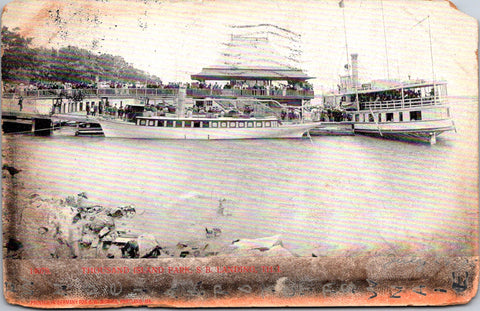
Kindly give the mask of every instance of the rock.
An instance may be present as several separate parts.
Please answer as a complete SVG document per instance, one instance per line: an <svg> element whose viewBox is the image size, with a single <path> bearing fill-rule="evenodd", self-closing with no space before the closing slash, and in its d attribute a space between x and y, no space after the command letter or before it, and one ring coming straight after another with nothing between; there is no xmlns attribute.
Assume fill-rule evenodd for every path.
<svg viewBox="0 0 480 311"><path fill-rule="evenodd" d="M101 231L100 229L99 235L98 233L99 238L103 238L105 236L110 232L110 228L108 227L104 227Z"/></svg>
<svg viewBox="0 0 480 311"><path fill-rule="evenodd" d="M154 237L153 235L140 235L137 240L139 249L139 257L144 258L155 258L159 256L161 254L160 251L162 249L157 241Z"/></svg>
<svg viewBox="0 0 480 311"><path fill-rule="evenodd" d="M12 177L17 174L21 172L23 170L16 169L15 167L6 165L5 164L2 166L2 170L5 170L9 172L9 173Z"/></svg>
<svg viewBox="0 0 480 311"><path fill-rule="evenodd" d="M235 249L246 250L252 250L266 251L277 245L283 246L282 242L279 234L274 236L255 239L243 239L237 240L233 242L231 247Z"/></svg>
<svg viewBox="0 0 480 311"><path fill-rule="evenodd" d="M6 244L7 251L17 251L23 248L23 244L18 240L14 238L10 238Z"/></svg>
<svg viewBox="0 0 480 311"><path fill-rule="evenodd" d="M139 256L139 248L138 243L134 240L130 240L132 241L127 242L124 247L121 248L123 258L138 258Z"/></svg>

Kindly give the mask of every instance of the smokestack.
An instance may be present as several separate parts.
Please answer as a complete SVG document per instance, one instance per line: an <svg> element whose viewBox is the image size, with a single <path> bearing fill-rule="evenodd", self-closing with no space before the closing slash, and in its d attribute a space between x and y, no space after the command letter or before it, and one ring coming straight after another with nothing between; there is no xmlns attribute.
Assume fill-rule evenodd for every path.
<svg viewBox="0 0 480 311"><path fill-rule="evenodd" d="M358 84L358 54L354 53L355 54L351 54L352 70L352 83L354 88L357 88Z"/></svg>

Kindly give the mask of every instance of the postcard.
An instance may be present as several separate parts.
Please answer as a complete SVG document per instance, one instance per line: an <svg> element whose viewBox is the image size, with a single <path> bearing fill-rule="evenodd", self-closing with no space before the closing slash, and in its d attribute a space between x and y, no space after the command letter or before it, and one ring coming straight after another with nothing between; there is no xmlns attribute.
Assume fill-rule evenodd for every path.
<svg viewBox="0 0 480 311"><path fill-rule="evenodd" d="M469 303L478 290L478 22L447 1L367 0L284 1L248 0L231 1L87 0L14 0L5 5L2 16L2 200L4 293L7 303L35 308L162 307L440 306Z"/></svg>

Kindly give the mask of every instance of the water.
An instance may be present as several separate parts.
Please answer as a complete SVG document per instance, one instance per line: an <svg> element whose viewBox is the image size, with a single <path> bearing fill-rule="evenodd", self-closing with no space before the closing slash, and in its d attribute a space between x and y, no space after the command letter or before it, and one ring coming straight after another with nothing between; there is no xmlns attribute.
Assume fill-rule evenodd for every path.
<svg viewBox="0 0 480 311"><path fill-rule="evenodd" d="M437 145L416 144L359 136L331 137L314 137L310 140L184 141L129 140L81 137L59 137L5 136L5 144L13 147L14 165L24 171L16 177L29 189L43 194L63 197L86 191L92 201L109 206L135 204L139 212L135 218L124 225L133 231L154 234L161 243L167 243L205 238L205 228L220 227L224 242L242 238L257 238L280 234L285 246L299 255L324 254L391 253L430 252L459 255L473 255L476 245L478 188L477 180L478 164L476 132L466 123L458 125L459 133L447 133L439 137ZM225 198L225 217L216 214L219 198Z"/></svg>

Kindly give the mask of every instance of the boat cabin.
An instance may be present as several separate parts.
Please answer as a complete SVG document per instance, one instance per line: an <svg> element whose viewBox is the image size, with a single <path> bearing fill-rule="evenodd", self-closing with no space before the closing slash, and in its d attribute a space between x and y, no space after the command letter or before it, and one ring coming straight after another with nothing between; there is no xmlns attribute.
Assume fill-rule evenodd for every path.
<svg viewBox="0 0 480 311"><path fill-rule="evenodd" d="M229 128L267 128L278 127L279 123L275 118L251 119L221 118L186 118L182 119L170 117L138 117L136 120L136 125L140 126L153 127L180 128L218 128L222 129Z"/></svg>
<svg viewBox="0 0 480 311"><path fill-rule="evenodd" d="M403 84L397 87L384 88L379 90L371 89L372 85L366 85L356 92L352 92L331 96L326 96L325 101L326 105L339 106L348 111L353 121L362 123L401 122L444 119L450 118L450 110L447 104L447 91L445 82L433 83L426 83L422 81L421 82L410 84Z"/></svg>

